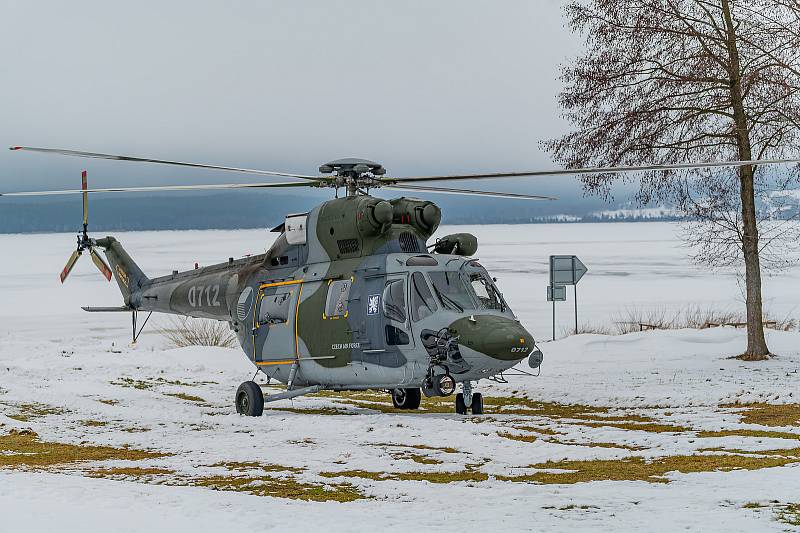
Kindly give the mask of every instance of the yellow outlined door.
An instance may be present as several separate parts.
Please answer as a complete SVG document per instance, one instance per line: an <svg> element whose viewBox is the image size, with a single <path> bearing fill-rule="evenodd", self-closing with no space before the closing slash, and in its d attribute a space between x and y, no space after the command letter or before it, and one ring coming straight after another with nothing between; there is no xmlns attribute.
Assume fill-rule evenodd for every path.
<svg viewBox="0 0 800 533"><path fill-rule="evenodd" d="M298 331L297 331L299 311L303 280L291 280L279 282L260 284L257 296L255 309L253 315L253 351L252 358L257 366L289 365L299 360Z"/></svg>

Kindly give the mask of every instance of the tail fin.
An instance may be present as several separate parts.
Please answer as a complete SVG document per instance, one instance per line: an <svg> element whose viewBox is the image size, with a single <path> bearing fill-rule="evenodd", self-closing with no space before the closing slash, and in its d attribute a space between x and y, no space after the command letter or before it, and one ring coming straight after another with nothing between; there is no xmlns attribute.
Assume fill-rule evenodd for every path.
<svg viewBox="0 0 800 533"><path fill-rule="evenodd" d="M114 237L108 236L104 238L96 240L95 244L103 248L111 266L111 269L122 293L126 305L131 305L131 294L140 290L148 284L150 280L128 254L117 240Z"/></svg>

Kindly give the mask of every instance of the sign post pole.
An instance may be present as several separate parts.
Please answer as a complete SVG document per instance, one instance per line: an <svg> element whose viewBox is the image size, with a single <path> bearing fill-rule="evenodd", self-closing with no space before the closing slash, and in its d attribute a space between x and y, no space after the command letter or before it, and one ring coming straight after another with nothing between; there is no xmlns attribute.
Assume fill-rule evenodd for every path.
<svg viewBox="0 0 800 533"><path fill-rule="evenodd" d="M574 294L574 306L575 326L575 334L578 334L578 320L577 299L577 284L573 286Z"/></svg>
<svg viewBox="0 0 800 533"><path fill-rule="evenodd" d="M554 341L556 337L556 330L555 301L566 301L566 285L573 285L574 294L574 331L577 335L578 329L577 284L583 276L588 270L578 257L573 255L561 255L559 256L550 256L550 283L547 294L548 300L553 302L553 332L552 337Z"/></svg>
<svg viewBox="0 0 800 533"><path fill-rule="evenodd" d="M578 321L577 298L577 280L576 278L573 286L574 298L574 311L575 325L574 334L578 335ZM577 257L573 255L572 260L572 265L573 273L577 272L577 267L576 263ZM572 275L575 276L575 274Z"/></svg>

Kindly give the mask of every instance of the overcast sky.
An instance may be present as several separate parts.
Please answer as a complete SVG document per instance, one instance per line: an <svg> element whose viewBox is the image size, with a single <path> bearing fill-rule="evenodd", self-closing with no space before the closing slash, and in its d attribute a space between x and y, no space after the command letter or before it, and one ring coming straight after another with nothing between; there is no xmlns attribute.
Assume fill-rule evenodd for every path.
<svg viewBox="0 0 800 533"><path fill-rule="evenodd" d="M350 155L382 162L392 175L428 173L549 168L554 165L537 143L566 130L556 103L558 66L579 51L580 41L566 30L560 0L446 1L332 1L328 0L227 2L171 1L0 1L0 46L3 56L0 72L0 144L57 147L310 173L325 161ZM246 181L247 176L14 152L0 150L1 190L75 187L80 169L89 168L93 186Z"/></svg>

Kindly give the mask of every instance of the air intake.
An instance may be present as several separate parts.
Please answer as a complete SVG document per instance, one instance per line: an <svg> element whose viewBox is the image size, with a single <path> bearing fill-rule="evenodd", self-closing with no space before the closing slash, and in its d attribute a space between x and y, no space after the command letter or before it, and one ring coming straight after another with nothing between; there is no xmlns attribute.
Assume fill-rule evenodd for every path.
<svg viewBox="0 0 800 533"><path fill-rule="evenodd" d="M342 255L357 253L359 250L359 243L358 239L342 239L337 241L339 252Z"/></svg>
<svg viewBox="0 0 800 533"><path fill-rule="evenodd" d="M418 241L415 235L408 232L400 232L399 239L400 247L403 252L410 253L416 253L420 252Z"/></svg>

